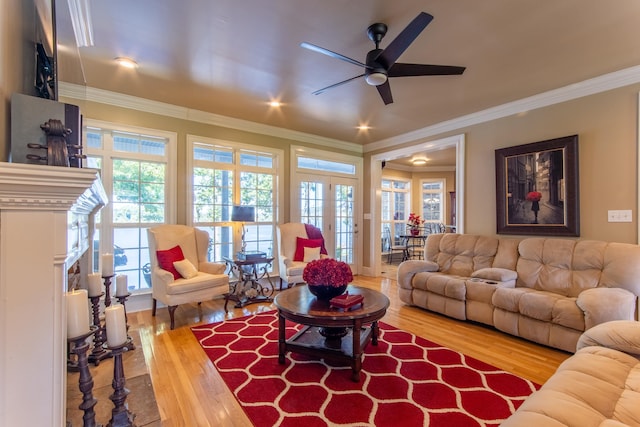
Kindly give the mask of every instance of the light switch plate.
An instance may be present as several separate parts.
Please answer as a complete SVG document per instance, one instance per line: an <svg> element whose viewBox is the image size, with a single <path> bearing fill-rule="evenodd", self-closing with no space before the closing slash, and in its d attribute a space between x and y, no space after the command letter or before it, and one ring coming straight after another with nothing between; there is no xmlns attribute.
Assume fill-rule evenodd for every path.
<svg viewBox="0 0 640 427"><path fill-rule="evenodd" d="M632 210L609 210L608 213L608 222L632 222Z"/></svg>

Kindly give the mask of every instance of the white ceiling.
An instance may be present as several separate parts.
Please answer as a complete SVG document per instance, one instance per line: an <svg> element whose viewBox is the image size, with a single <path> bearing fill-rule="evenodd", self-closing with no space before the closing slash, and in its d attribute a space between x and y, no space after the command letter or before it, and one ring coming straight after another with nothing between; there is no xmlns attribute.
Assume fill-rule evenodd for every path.
<svg viewBox="0 0 640 427"><path fill-rule="evenodd" d="M598 0L434 0L429 2L416 0L338 0L316 1L284 0L164 0L91 0L95 46L79 48L75 46L66 0L56 0L59 80L141 97L249 121L363 145L393 137L454 118L640 64L640 0ZM385 106L375 89L359 79L316 96L313 91L362 73L360 67L299 47L304 40L363 62L373 44L366 36L366 27L375 22L387 23L389 30L380 47L384 48L422 10L435 18L397 61L402 62L466 66L464 75L390 78L395 103ZM133 57L140 67L133 71L116 68L113 58L121 56ZM279 110L270 109L265 103L273 97L285 103ZM355 126L363 122L373 127L368 131L358 131Z"/></svg>

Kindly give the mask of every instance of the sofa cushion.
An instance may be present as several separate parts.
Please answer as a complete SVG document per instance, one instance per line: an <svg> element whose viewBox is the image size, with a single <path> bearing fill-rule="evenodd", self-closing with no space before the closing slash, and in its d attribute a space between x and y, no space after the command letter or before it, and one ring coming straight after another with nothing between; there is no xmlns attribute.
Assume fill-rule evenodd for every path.
<svg viewBox="0 0 640 427"><path fill-rule="evenodd" d="M519 258L517 264L518 281L517 286L552 292L563 296L578 296L572 295L570 290L572 279L571 265L573 256L573 249L576 242L572 240L563 239L529 238L521 241L519 245Z"/></svg>
<svg viewBox="0 0 640 427"><path fill-rule="evenodd" d="M499 288L495 290L492 299L492 304L496 307L510 312L519 313L520 299L525 295L529 293L536 292L532 289L526 288Z"/></svg>
<svg viewBox="0 0 640 427"><path fill-rule="evenodd" d="M449 275L436 272L423 272L415 275L413 281L413 288L428 291L432 293L448 297L454 299L464 301L466 294L465 279L458 276Z"/></svg>
<svg viewBox="0 0 640 427"><path fill-rule="evenodd" d="M448 233L442 234L433 234L428 236L425 248L426 259L438 263L440 272L465 277L469 277L472 272L484 268L491 267L498 248L498 239L494 237Z"/></svg>
<svg viewBox="0 0 640 427"><path fill-rule="evenodd" d="M640 262L637 261L640 257L640 246L632 244L618 243L609 243L604 253L604 259L603 263L605 267L600 279L599 286L611 288L622 288L627 290L636 295L640 295Z"/></svg>
<svg viewBox="0 0 640 427"><path fill-rule="evenodd" d="M610 348L592 346L582 348L574 355L561 364L555 374L536 392L529 397L512 416L503 423L501 427L528 426L544 427L549 426L570 426L591 427L625 425L640 425L640 407L637 403L640 399L640 360L630 355Z"/></svg>
<svg viewBox="0 0 640 427"><path fill-rule="evenodd" d="M526 288L500 288L495 291L492 300L493 305L499 308L541 321L556 324L580 331L584 331L584 314L577 305L575 298L569 298L548 292L534 290Z"/></svg>
<svg viewBox="0 0 640 427"><path fill-rule="evenodd" d="M477 270L472 273L471 277L485 279L498 282L505 281L515 280L517 278L517 274L515 271L501 268L482 268L484 269Z"/></svg>

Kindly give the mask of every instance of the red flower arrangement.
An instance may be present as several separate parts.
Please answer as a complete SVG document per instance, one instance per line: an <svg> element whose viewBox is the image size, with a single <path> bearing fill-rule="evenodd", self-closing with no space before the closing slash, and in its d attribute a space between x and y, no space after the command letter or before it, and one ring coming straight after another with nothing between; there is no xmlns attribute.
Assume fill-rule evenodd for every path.
<svg viewBox="0 0 640 427"><path fill-rule="evenodd" d="M321 259L310 261L303 270L303 280L308 284L318 286L322 285L334 287L340 287L349 284L353 279L352 271L347 263L330 258L321 258Z"/></svg>
<svg viewBox="0 0 640 427"><path fill-rule="evenodd" d="M413 213L410 213L408 220L408 224L412 227L418 227L424 223L425 221L420 216Z"/></svg>
<svg viewBox="0 0 640 427"><path fill-rule="evenodd" d="M528 201L532 201L532 202L536 201L537 202L541 200L542 196L543 195L539 192L535 191L532 191L527 194L526 199Z"/></svg>

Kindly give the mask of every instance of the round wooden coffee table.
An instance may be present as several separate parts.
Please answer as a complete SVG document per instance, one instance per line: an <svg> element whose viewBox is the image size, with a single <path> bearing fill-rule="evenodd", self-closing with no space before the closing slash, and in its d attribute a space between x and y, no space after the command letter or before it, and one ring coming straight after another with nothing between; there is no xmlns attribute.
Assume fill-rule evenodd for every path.
<svg viewBox="0 0 640 427"><path fill-rule="evenodd" d="M328 302L319 300L309 292L307 285L302 285L283 291L275 297L274 303L278 310L279 322L279 363L285 364L285 353L289 351L348 363L352 366L352 379L356 382L360 381L360 372L362 364L362 355L367 344L371 341L373 345L377 345L378 333L378 320L384 316L389 305L389 299L378 291L349 285L346 291L350 294L361 294L364 298L363 303L349 309L331 308ZM285 324L286 320L305 326L287 341L285 334Z"/></svg>

